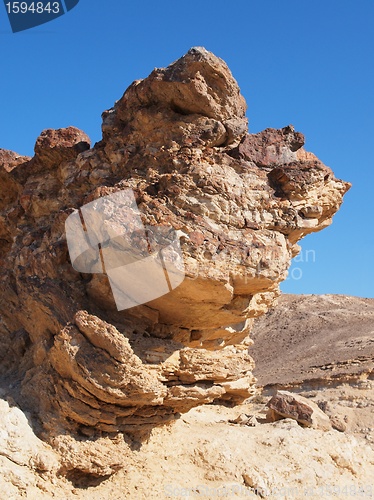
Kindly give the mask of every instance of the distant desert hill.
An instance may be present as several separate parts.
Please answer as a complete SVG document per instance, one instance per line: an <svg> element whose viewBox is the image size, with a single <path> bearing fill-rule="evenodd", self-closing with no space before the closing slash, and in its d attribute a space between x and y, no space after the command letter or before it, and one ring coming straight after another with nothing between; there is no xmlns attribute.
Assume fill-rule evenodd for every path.
<svg viewBox="0 0 374 500"><path fill-rule="evenodd" d="M284 295L279 300L278 305L256 321L252 335L255 344L249 349L256 362L255 375L258 379L258 384L262 386L277 384L283 385L295 384L312 379L335 378L343 379L347 376L361 374L373 374L374 364L374 299L370 299L339 295Z"/></svg>

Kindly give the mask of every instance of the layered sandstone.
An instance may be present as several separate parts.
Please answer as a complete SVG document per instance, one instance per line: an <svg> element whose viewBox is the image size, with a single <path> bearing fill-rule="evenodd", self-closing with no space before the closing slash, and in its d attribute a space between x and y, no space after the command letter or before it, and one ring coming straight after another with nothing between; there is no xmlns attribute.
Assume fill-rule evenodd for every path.
<svg viewBox="0 0 374 500"><path fill-rule="evenodd" d="M246 103L226 64L203 48L194 48L168 68L154 70L148 78L133 83L113 108L103 114L103 139L90 149L88 136L74 127L44 131L37 141L32 160L1 149L0 156L0 339L4 348L1 361L3 378L12 382L17 401L31 411L42 435L69 456L68 434L92 439L101 433L136 432L169 421L192 407L214 401L240 402L254 394L253 360L248 353L249 335L253 319L263 314L279 295L279 283L285 279L291 258L298 253L297 240L329 225L350 185L335 178L331 170L303 148L304 137L290 125L280 130L269 129L257 134L247 133ZM183 283L167 295L128 310L117 311L106 275L79 273L70 264L64 222L74 210L93 200L125 189L132 189L145 226L172 226L180 237L186 275ZM105 474L117 468L116 456L101 467L66 461L65 467ZM108 225L113 228L121 224L121 212L112 212Z"/></svg>

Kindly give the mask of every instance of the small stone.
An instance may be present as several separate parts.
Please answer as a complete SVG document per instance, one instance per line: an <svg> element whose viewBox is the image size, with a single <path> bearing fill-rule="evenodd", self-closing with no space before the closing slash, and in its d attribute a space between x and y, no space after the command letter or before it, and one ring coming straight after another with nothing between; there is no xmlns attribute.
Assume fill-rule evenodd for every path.
<svg viewBox="0 0 374 500"><path fill-rule="evenodd" d="M237 418L233 420L229 420L230 424L231 423L253 427L258 425L259 423L255 416L253 415L249 415L242 413L244 414L240 414Z"/></svg>
<svg viewBox="0 0 374 500"><path fill-rule="evenodd" d="M341 420L338 416L333 416L331 417L330 418L331 424L333 428L334 429L339 431L340 432L345 432L347 428L347 426L345 422Z"/></svg>

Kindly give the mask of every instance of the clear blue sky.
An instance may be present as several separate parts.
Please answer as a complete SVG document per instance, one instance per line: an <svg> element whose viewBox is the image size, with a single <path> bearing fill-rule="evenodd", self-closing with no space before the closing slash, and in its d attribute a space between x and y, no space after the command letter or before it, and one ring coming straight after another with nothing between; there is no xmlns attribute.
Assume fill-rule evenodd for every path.
<svg viewBox="0 0 374 500"><path fill-rule="evenodd" d="M84 130L94 142L100 140L101 112L111 107L133 80L147 76L153 68L165 66L182 55L192 46L202 45L227 61L247 100L250 131L257 132L267 127L282 127L291 123L307 136L307 147L332 168L337 176L353 183L353 187L330 228L302 240L304 262L294 262L293 275L281 286L284 291L294 293L337 293L374 297L373 235L374 167L374 0L241 0L229 2L220 0L176 1L81 0L76 8L53 22L18 34L11 34L4 6L0 5L1 76L0 81L1 118L0 123L0 147L31 155L37 137L44 128L58 128L74 125Z"/></svg>

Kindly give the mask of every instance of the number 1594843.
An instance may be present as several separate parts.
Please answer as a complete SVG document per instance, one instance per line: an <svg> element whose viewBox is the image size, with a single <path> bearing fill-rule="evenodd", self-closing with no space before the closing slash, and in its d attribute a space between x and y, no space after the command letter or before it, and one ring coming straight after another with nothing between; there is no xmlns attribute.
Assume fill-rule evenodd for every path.
<svg viewBox="0 0 374 500"><path fill-rule="evenodd" d="M56 14L60 13L60 2L33 2L29 3L25 2L13 1L5 4L7 9L8 14Z"/></svg>

